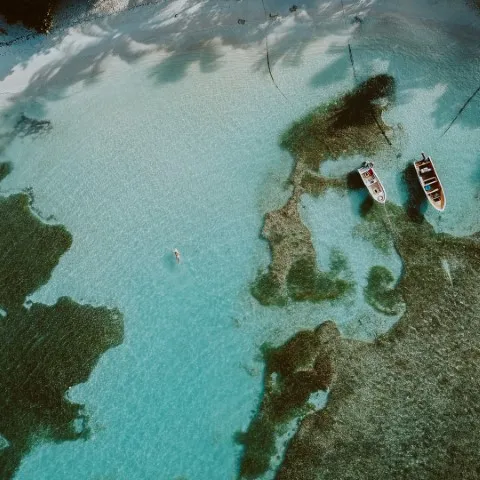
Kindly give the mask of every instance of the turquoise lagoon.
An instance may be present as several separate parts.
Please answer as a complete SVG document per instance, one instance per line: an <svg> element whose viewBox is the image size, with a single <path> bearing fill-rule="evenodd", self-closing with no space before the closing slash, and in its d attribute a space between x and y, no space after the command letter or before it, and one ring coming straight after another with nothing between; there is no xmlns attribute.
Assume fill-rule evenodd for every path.
<svg viewBox="0 0 480 480"><path fill-rule="evenodd" d="M3 49L2 63L12 69L20 55L25 62L3 76L0 89L18 93L2 96L3 130L10 131L19 114L51 121L52 131L38 136L8 137L0 161L12 161L14 171L0 184L3 195L32 187L36 208L45 218L51 215L73 234L73 246L62 258L50 281L31 298L49 304L65 294L80 302L118 307L125 314L125 342L104 354L87 383L71 388L68 398L86 404L94 434L89 441L38 445L24 460L15 478L26 480L174 479L221 480L236 478L240 451L233 438L235 432L247 427L261 395L262 365L258 349L263 342L280 343L301 328L310 328L329 318L337 322L345 336L369 339L388 328L398 318L381 315L364 302L362 293L370 266L384 264L398 277L402 266L395 253L381 255L369 243L354 234L363 193L340 194L332 191L318 198L302 197L302 218L311 231L320 265L326 266L332 248L345 254L356 289L341 301L322 304L291 304L284 308L260 306L248 289L258 270L269 265L268 244L259 237L264 214L283 205L289 194L287 180L293 161L278 145L279 136L291 123L317 104L328 102L355 85L346 47L350 40L359 78L382 72L392 73L398 84L396 103L383 117L396 131L395 145L375 161L391 201L401 204L407 198L400 172L423 150L434 157L447 193L447 210L441 215L429 209L427 217L439 231L466 234L479 230L478 203L480 173L478 143L480 130L479 97L472 102L444 137L442 133L475 88L480 68L478 38L480 21L459 1L446 29L444 6L434 11L426 9L427 2L406 2L403 10L392 1L346 3L348 21L356 14L364 18L362 24L345 23L339 5L312 1L293 18L285 1L274 5L284 16L279 22L264 23L262 6L248 2L204 2L190 11L191 30L171 15L188 4L153 5L77 25L58 38L28 40ZM334 176L358 167L361 157L323 164L322 173ZM264 35L268 27L273 75L286 100L273 85L266 69ZM40 72L22 87L22 69ZM176 246L183 255L178 266L171 253ZM242 30L235 21L239 16L250 20Z"/></svg>

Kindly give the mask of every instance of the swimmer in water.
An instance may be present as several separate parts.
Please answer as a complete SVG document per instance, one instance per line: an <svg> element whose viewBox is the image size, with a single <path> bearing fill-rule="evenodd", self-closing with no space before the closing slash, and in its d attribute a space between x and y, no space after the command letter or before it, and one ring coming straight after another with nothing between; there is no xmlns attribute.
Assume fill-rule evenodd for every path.
<svg viewBox="0 0 480 480"><path fill-rule="evenodd" d="M175 247L174 252L174 253L177 263L181 262L180 261L180 253Z"/></svg>

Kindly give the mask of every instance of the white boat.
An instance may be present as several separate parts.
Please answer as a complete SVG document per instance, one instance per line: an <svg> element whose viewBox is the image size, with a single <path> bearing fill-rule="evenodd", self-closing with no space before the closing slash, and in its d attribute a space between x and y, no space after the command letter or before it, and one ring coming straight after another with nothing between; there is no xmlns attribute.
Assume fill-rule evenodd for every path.
<svg viewBox="0 0 480 480"><path fill-rule="evenodd" d="M375 172L373 168L373 163L369 162L365 162L363 166L357 170L364 184L368 190L373 199L379 203L384 204L386 200L386 192L383 186Z"/></svg>
<svg viewBox="0 0 480 480"><path fill-rule="evenodd" d="M432 206L439 211L444 211L446 204L446 199L443 187L437 174L431 157L426 157L422 151L422 159L414 162L414 164L418 179L427 198Z"/></svg>

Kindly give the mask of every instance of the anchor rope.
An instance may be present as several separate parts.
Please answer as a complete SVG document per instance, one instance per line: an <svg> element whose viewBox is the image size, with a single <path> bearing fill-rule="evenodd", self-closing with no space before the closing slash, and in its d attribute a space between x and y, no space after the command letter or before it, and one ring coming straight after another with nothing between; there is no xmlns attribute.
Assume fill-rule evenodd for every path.
<svg viewBox="0 0 480 480"><path fill-rule="evenodd" d="M355 83L359 82L357 76L356 72L354 60L353 53L349 39L347 42L349 54L350 62L352 67L353 75ZM341 1L342 13L346 28L348 25L346 17L345 9L343 0L339 0Z"/></svg>
<svg viewBox="0 0 480 480"><path fill-rule="evenodd" d="M467 106L473 99L478 93L480 90L480 85L475 91L466 101L457 113L456 115L446 129L442 134L441 137L442 137L448 132L451 127L459 117Z"/></svg>
<svg viewBox="0 0 480 480"><path fill-rule="evenodd" d="M268 39L268 28L265 36L266 54L266 59L268 71L270 76L273 83L276 88L285 99L285 100L289 100L288 99L281 89L279 87L274 78L271 67L270 60L269 50ZM267 11L265 5L264 0L262 0L262 4L265 16L268 22L267 14Z"/></svg>
<svg viewBox="0 0 480 480"><path fill-rule="evenodd" d="M381 124L375 115L374 111L373 106L369 113L370 113L375 122L380 132L389 146L392 146L392 144ZM358 77L356 71L352 48L349 39L347 43L350 61L352 68L353 75L355 84L358 84ZM346 18L345 8L343 0L340 0L342 9L342 14L344 21L346 27L348 27L347 16Z"/></svg>

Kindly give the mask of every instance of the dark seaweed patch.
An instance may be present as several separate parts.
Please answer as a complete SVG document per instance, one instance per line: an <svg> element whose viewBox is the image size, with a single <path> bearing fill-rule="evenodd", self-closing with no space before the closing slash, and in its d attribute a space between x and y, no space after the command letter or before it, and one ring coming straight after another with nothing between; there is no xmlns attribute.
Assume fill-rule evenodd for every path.
<svg viewBox="0 0 480 480"><path fill-rule="evenodd" d="M315 109L303 118L292 125L281 137L280 145L287 150L299 161L314 172L318 172L320 164L327 159L336 159L342 156L358 154L369 156L375 153L380 147L383 141L381 134L379 137L379 126L382 132L388 129L381 119L382 108L377 102L382 99L393 100L395 85L393 77L383 74L371 78L361 84L351 92L328 105L323 105Z"/></svg>
<svg viewBox="0 0 480 480"><path fill-rule="evenodd" d="M234 438L236 442L244 447L241 462L240 473L241 477L248 478L255 478L269 470L270 460L276 453L275 445L276 425L267 419L256 417L251 422L249 428L246 432L237 432Z"/></svg>
<svg viewBox="0 0 480 480"><path fill-rule="evenodd" d="M339 297L345 294L354 285L342 279L336 278L335 274L318 271L316 264L315 259L304 258L299 260L294 263L289 272L287 278L287 285L290 298L297 301L316 301L331 300Z"/></svg>
<svg viewBox="0 0 480 480"><path fill-rule="evenodd" d="M265 273L259 272L256 280L251 287L251 293L261 304L266 306L269 305L283 306L287 303L287 299L282 290L283 290L282 285L269 270Z"/></svg>
<svg viewBox="0 0 480 480"><path fill-rule="evenodd" d="M70 387L87 380L98 359L104 351L121 343L123 339L123 318L117 310L78 304L65 297L59 299L55 305L49 306L26 301L26 296L48 281L52 270L58 262L60 257L71 245L71 236L63 226L43 224L29 209L30 197L24 193L0 199L0 217L2 224L0 240L0 305L4 314L0 319L0 409L0 430L5 448L0 451L0 478L7 480L12 478L23 457L37 441L47 440L55 442L87 438L89 434L88 417L82 405L72 403L66 399L65 394Z"/></svg>
<svg viewBox="0 0 480 480"><path fill-rule="evenodd" d="M29 197L24 194L19 194L8 197L0 198L0 216L2 228L0 236L0 307L8 310L22 305L26 297L48 281L52 270L56 266L61 255L70 248L72 237L64 227L57 225L47 225L40 222L32 215L29 206Z"/></svg>
<svg viewBox="0 0 480 480"><path fill-rule="evenodd" d="M9 441L9 446L0 454L0 478L5 479L11 478L23 457L35 442L40 439L54 442L89 438L88 416L82 405L69 402L64 395L71 386L86 381L102 353L109 348L121 344L123 337L123 322L119 311L77 304L68 298L62 298L53 306L34 304L28 309L24 308L10 312L0 322L0 386L2 393L0 397L0 432Z"/></svg>
<svg viewBox="0 0 480 480"><path fill-rule="evenodd" d="M296 301L314 301L331 300L343 295L351 288L352 284L338 277L341 272L338 267L342 264L342 270L346 270L346 259L337 252L333 252L332 263L336 267L329 272L321 271L316 264L316 257L309 230L303 224L299 215L297 205L298 201L294 197L285 206L278 210L267 214L264 223L263 234L269 241L272 257L272 261L266 272L258 274L257 278L251 288L252 293L258 301L265 305L285 305L289 298Z"/></svg>
<svg viewBox="0 0 480 480"><path fill-rule="evenodd" d="M394 284L395 280L391 272L386 267L380 266L373 266L370 270L368 277L368 283L364 290L365 301L374 308L382 313L389 315L396 315L400 313L402 308L402 298L400 292L396 289Z"/></svg>
<svg viewBox="0 0 480 480"><path fill-rule="evenodd" d="M0 181L2 181L6 176L10 174L12 170L12 166L11 162L0 162Z"/></svg>
<svg viewBox="0 0 480 480"><path fill-rule="evenodd" d="M259 410L246 432L241 432L236 435L236 441L244 446L241 463L240 476L246 478L255 478L267 471L270 466L270 459L276 454L275 441L281 426L295 417L309 412L308 400L311 394L320 390L326 390L331 383L334 369L325 349L325 338L329 338L328 332L332 327L328 324L324 324L313 332L307 331L300 332L282 346L277 348L267 345L262 346L262 351L266 365L264 378L265 386L265 394Z"/></svg>
<svg viewBox="0 0 480 480"><path fill-rule="evenodd" d="M14 128L14 135L18 135L20 137L33 136L37 136L51 132L52 126L51 121L47 120L38 120L25 116L27 115L22 114L16 124Z"/></svg>

